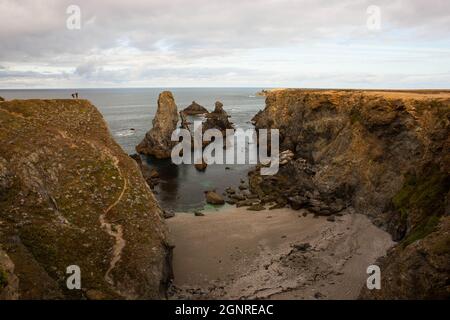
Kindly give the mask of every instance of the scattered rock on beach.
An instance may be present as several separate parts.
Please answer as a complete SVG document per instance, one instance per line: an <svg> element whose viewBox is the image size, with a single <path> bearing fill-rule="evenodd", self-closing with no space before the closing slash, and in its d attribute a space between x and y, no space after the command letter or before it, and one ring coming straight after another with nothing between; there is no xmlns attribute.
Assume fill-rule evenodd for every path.
<svg viewBox="0 0 450 320"><path fill-rule="evenodd" d="M239 189L241 190L245 190L249 188L248 187L245 183L243 183L239 185Z"/></svg>
<svg viewBox="0 0 450 320"><path fill-rule="evenodd" d="M244 200L238 201L236 204L237 207L250 206L254 205L259 203L259 200L255 199L246 199Z"/></svg>
<svg viewBox="0 0 450 320"><path fill-rule="evenodd" d="M175 214L173 210L163 210L163 216L166 220L167 219L171 218L175 216Z"/></svg>
<svg viewBox="0 0 450 320"><path fill-rule="evenodd" d="M253 205L247 208L247 210L254 211L260 211L265 210L265 207L261 204L256 204L254 205Z"/></svg>
<svg viewBox="0 0 450 320"><path fill-rule="evenodd" d="M197 170L200 171L205 171L207 167L207 163L203 160L202 159L202 163L196 164L194 165Z"/></svg>
<svg viewBox="0 0 450 320"><path fill-rule="evenodd" d="M231 194L230 197L230 198L234 199L238 201L241 201L246 199L244 195L240 193L233 193L235 194Z"/></svg>
<svg viewBox="0 0 450 320"><path fill-rule="evenodd" d="M231 187L227 187L225 190L226 193L230 194L234 194L236 193L235 189Z"/></svg>
<svg viewBox="0 0 450 320"><path fill-rule="evenodd" d="M280 209L285 207L285 205L281 203L277 203L273 205L274 206L269 207L269 211L270 210Z"/></svg>
<svg viewBox="0 0 450 320"><path fill-rule="evenodd" d="M221 205L225 203L225 202L222 196L214 191L206 191L205 194L207 203L212 204Z"/></svg>

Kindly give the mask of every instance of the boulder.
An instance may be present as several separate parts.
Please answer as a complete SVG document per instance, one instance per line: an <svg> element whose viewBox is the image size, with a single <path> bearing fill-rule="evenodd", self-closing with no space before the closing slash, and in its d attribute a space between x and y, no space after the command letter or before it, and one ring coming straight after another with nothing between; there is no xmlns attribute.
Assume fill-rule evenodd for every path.
<svg viewBox="0 0 450 320"><path fill-rule="evenodd" d="M207 167L207 163L203 160L202 159L202 163L196 164L194 164L195 168L199 171L205 171Z"/></svg>
<svg viewBox="0 0 450 320"><path fill-rule="evenodd" d="M245 196L240 193L234 193L229 196L229 197L233 199L238 201L245 200Z"/></svg>
<svg viewBox="0 0 450 320"><path fill-rule="evenodd" d="M288 198L288 202L292 209L297 210L298 210L306 206L307 201L306 198L298 195L291 197Z"/></svg>
<svg viewBox="0 0 450 320"><path fill-rule="evenodd" d="M261 204L255 204L247 208L247 210L254 211L260 211L265 210L265 207Z"/></svg>
<svg viewBox="0 0 450 320"><path fill-rule="evenodd" d="M206 202L210 204L221 205L225 203L223 197L214 191L207 191L205 192Z"/></svg>
<svg viewBox="0 0 450 320"><path fill-rule="evenodd" d="M0 96L0 102L2 102L6 100L4 98Z"/></svg>
<svg viewBox="0 0 450 320"><path fill-rule="evenodd" d="M146 134L143 140L136 148L137 153L152 155L159 159L170 158L172 147L177 143L170 140L171 139L172 132L176 129L179 118L176 105L172 93L168 91L164 91L159 95L157 112L153 121L153 127Z"/></svg>
<svg viewBox="0 0 450 320"><path fill-rule="evenodd" d="M241 190L245 190L249 188L248 187L245 183L241 183L243 184L240 184L238 188Z"/></svg>
<svg viewBox="0 0 450 320"><path fill-rule="evenodd" d="M175 212L172 210L163 210L163 216L165 219L169 219L174 217L175 216Z"/></svg>
<svg viewBox="0 0 450 320"><path fill-rule="evenodd" d="M234 194L236 193L235 189L231 187L227 187L225 190L226 193L230 194Z"/></svg>
<svg viewBox="0 0 450 320"><path fill-rule="evenodd" d="M236 205L238 207L248 206L252 206L256 204L259 204L259 200L255 199L245 199L247 200L242 200L237 202Z"/></svg>

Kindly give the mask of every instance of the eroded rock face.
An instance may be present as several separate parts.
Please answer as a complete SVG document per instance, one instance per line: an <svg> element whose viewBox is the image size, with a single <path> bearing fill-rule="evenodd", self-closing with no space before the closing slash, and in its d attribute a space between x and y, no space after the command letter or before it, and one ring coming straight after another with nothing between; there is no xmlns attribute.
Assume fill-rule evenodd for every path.
<svg viewBox="0 0 450 320"><path fill-rule="evenodd" d="M415 297L433 297L431 287L441 285L444 272L434 277L432 268L425 267L425 260L417 259L421 254L433 256L431 249L433 243L448 241L448 224L443 224L441 217L447 214L450 182L450 92L387 92L340 90L294 90L269 91L266 100L266 108L255 116L253 120L257 129L264 128L280 129L280 149L294 151L293 159L281 167L277 175L264 177L257 174L257 170L249 174L250 189L261 198L274 197L279 205L289 204L296 209L306 208L319 215L333 215L348 207L370 216L375 223L389 231L400 244L380 265L382 270L392 270L390 274L393 280L385 286L397 287L373 295L378 298ZM415 264L423 271L418 277L409 276L407 270L398 270L395 276L395 266ZM445 263L439 265L439 270L447 270L450 263L448 258ZM421 292L409 290L416 284ZM442 290L434 296L441 298ZM450 249L448 245L440 248L447 248L446 255ZM433 232L439 233L432 237Z"/></svg>
<svg viewBox="0 0 450 320"><path fill-rule="evenodd" d="M171 150L175 143L171 141L171 137L172 133L176 128L179 119L176 105L172 93L168 91L164 91L159 95L157 112L153 121L153 127L147 132L145 137L141 143L136 148L137 153L152 155L159 159L170 158L171 154Z"/></svg>
<svg viewBox="0 0 450 320"><path fill-rule="evenodd" d="M135 161L125 154L112 138L100 113L86 100L15 100L1 103L0 110L0 199L0 270L6 273L9 284L6 294L0 287L0 296L23 299L95 298L164 298L166 284L170 275L170 247L166 240L166 230L162 217L162 211L143 178ZM68 290L66 284L66 267L76 264L81 269L82 290Z"/></svg>
<svg viewBox="0 0 450 320"><path fill-rule="evenodd" d="M363 287L360 297L362 299L448 299L450 295L450 287L448 282L450 271L450 217L442 217L434 232L425 237L421 241L416 241L405 247L401 244L389 251L387 255L375 263L381 266L381 290L369 290Z"/></svg>

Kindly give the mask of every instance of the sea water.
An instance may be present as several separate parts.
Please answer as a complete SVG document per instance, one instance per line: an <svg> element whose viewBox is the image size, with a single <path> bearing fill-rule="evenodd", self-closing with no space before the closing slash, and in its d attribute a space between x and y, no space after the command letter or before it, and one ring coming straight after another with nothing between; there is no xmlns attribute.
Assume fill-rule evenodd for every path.
<svg viewBox="0 0 450 320"><path fill-rule="evenodd" d="M152 126L152 120L156 112L158 95L165 90L170 90L173 94L179 111L195 101L212 112L215 101L221 101L224 105L224 110L231 116L230 120L238 128L248 129L252 127L250 120L255 114L265 106L264 97L255 95L262 88L116 88L112 89L54 89L0 90L0 95L6 99L71 99L71 93L78 92L79 98L91 101L103 115L114 138L127 154L135 153L135 146L142 140L146 133ZM170 160L159 160L152 157L143 157L144 161L159 172L161 181L155 188L156 196L163 208L178 211L191 211L205 207L210 210L214 210L218 207L207 206L205 202L204 191L214 189L221 194L227 186L238 186L241 179L246 177L248 170L253 166L247 165L211 165L203 172L197 171L194 166L189 164L173 165Z"/></svg>

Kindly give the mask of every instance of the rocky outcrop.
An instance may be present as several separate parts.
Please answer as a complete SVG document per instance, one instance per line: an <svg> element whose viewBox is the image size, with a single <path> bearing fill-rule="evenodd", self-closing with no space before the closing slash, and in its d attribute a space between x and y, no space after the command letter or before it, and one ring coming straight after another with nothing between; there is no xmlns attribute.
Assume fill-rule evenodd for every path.
<svg viewBox="0 0 450 320"><path fill-rule="evenodd" d="M295 209L306 208L317 214L326 215L338 214L347 207L370 216L375 223L389 231L400 244L380 262L386 282L385 289L368 292L363 297L384 298L442 298L444 291L449 298L448 285L443 287L443 276L448 274L449 260L439 260L431 250L434 244L443 243L448 245L438 245L441 255L446 256L450 250L448 232L448 225L442 217L449 214L448 204L450 161L450 93L435 91L404 91L298 90L277 90L267 93L266 108L253 118L256 128L279 128L281 150L292 150L295 156L281 167L276 176L260 176L255 170L249 177L251 190L259 195L260 199L271 197L280 205L290 204ZM398 266L415 266L421 271L413 277L412 272ZM432 288L439 288L434 295ZM418 290L409 290L416 285Z"/></svg>
<svg viewBox="0 0 450 320"><path fill-rule="evenodd" d="M164 91L159 95L157 112L153 121L153 127L146 134L142 142L136 147L136 151L141 154L152 155L159 159L170 158L172 148L175 143L171 141L172 132L176 129L178 121L178 111L172 93L168 91Z"/></svg>
<svg viewBox="0 0 450 320"><path fill-rule="evenodd" d="M417 241L415 241L408 245L400 244L388 252L387 256L383 257L376 262L381 268L381 290L369 290L363 287L360 298L365 299L448 299L450 295L450 290L448 281L450 273L450 217L446 216L435 222L436 228L428 235Z"/></svg>
<svg viewBox="0 0 450 320"><path fill-rule="evenodd" d="M170 260L171 248L166 239L166 230L162 217L162 211L145 181L135 162L114 142L100 113L86 100L14 100L0 103L0 225L0 297L25 299L95 299L128 298L151 299L164 298L166 285L171 275ZM79 266L81 273L81 290L68 290L66 268L72 265Z"/></svg>
<svg viewBox="0 0 450 320"><path fill-rule="evenodd" d="M129 156L134 160L135 160L140 169L143 176L145 180L151 189L153 190L156 185L159 184L159 173L154 168L152 169L144 162L142 160L140 155L138 154L133 154Z"/></svg>
<svg viewBox="0 0 450 320"><path fill-rule="evenodd" d="M229 116L225 110L223 109L223 105L221 102L217 101L215 104L215 108L213 112L212 112L208 114L207 113L206 120L203 124L203 132L204 132L209 129L215 128L221 131L224 136L226 132L226 129L233 129L233 125L229 120Z"/></svg>
<svg viewBox="0 0 450 320"><path fill-rule="evenodd" d="M0 96L0 102L2 102L6 100L4 98Z"/></svg>
<svg viewBox="0 0 450 320"><path fill-rule="evenodd" d="M193 101L191 105L190 105L182 111L185 115L195 115L206 114L210 112L205 108L194 101Z"/></svg>

